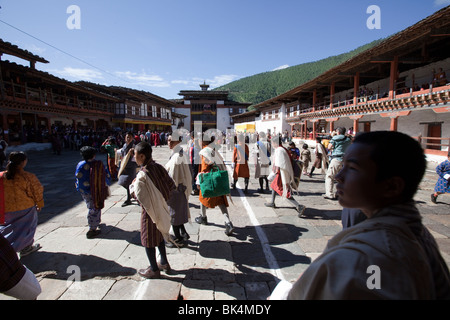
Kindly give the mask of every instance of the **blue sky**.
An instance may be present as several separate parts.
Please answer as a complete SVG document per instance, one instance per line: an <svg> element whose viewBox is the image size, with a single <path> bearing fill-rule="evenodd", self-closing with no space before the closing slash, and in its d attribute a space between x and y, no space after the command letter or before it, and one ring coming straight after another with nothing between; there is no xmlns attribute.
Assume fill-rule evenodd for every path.
<svg viewBox="0 0 450 320"><path fill-rule="evenodd" d="M237 79L276 69L317 60L349 51L374 40L389 36L410 26L450 4L450 0L228 0L129 0L125 1L89 0L0 0L0 20L28 33L39 39L88 63L86 64L0 22L0 38L17 45L49 60L49 64L37 64L37 68L71 81L84 80L109 85L119 85L148 91L168 99L177 98L180 90L197 90L204 80L214 88ZM366 12L369 5L378 5L381 13L381 29L368 29L366 23L371 15ZM80 29L68 29L66 22L72 16L66 10L71 4L80 7ZM2 59L20 62L5 55Z"/></svg>

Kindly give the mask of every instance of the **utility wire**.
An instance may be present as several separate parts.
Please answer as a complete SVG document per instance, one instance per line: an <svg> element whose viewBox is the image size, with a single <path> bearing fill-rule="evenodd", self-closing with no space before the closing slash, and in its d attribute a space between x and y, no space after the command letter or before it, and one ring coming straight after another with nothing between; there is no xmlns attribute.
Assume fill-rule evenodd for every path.
<svg viewBox="0 0 450 320"><path fill-rule="evenodd" d="M133 83L127 80L128 79L121 78L90 63L71 54L52 45L47 42L36 37L27 32L20 29L0 19L0 22L36 40L60 52L87 65L100 71L118 79L129 83L131 84Z"/></svg>

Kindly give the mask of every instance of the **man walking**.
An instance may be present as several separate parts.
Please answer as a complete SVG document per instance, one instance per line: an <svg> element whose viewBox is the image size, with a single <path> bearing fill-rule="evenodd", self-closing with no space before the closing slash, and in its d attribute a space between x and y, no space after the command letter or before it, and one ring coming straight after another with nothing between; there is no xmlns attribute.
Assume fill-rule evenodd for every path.
<svg viewBox="0 0 450 320"><path fill-rule="evenodd" d="M330 150L332 150L331 158L332 158L325 177L325 192L324 199L337 200L337 198L334 189L334 180L336 175L342 168L342 163L345 152L350 145L351 141L350 137L345 136L346 128L341 127L337 128L337 134L330 140L329 145Z"/></svg>

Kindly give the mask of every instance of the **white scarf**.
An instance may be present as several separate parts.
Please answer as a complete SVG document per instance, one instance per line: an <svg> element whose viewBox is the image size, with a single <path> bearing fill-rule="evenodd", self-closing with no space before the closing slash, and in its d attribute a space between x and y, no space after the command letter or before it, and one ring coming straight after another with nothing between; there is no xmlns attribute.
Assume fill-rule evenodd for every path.
<svg viewBox="0 0 450 320"><path fill-rule="evenodd" d="M294 182L294 174L292 166L291 159L289 155L283 147L278 147L275 151L274 165L280 169L280 173L283 186L283 193L282 197L287 199L287 193L290 187L292 182Z"/></svg>
<svg viewBox="0 0 450 320"><path fill-rule="evenodd" d="M162 234L166 241L171 241L169 234L171 226L171 218L167 203L160 191L156 187L148 176L144 171L139 171L133 184L135 196L155 224L157 228Z"/></svg>
<svg viewBox="0 0 450 320"><path fill-rule="evenodd" d="M166 170L167 170L169 175L174 181L176 186L182 184L186 187L185 194L187 200L189 203L189 197L192 191L192 176L191 171L189 167L189 161L186 154L180 149L179 153L174 152L165 166ZM190 218L190 210L188 205L188 215Z"/></svg>

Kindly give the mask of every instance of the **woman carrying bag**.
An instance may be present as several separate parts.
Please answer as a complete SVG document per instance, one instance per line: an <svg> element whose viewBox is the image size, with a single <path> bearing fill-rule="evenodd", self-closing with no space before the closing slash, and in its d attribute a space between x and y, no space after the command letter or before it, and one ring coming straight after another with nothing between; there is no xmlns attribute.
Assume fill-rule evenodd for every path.
<svg viewBox="0 0 450 320"><path fill-rule="evenodd" d="M232 234L234 229L233 225L230 220L227 208L229 205L225 195L207 198L203 196L199 184L199 176L203 174L208 173L216 167L222 171L226 171L226 168L219 152L214 149L215 145L214 142L215 138L214 136L208 137L205 136L203 142L203 148L200 152L201 162L199 170L199 174L197 177L197 183L199 190L200 188L199 200L201 204L201 215L195 218L196 223L207 225L206 208L212 208L219 207L224 217L225 223L225 232L228 236Z"/></svg>

